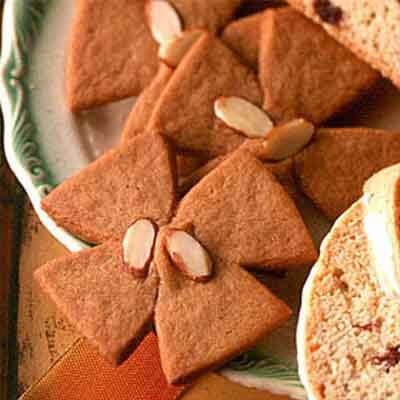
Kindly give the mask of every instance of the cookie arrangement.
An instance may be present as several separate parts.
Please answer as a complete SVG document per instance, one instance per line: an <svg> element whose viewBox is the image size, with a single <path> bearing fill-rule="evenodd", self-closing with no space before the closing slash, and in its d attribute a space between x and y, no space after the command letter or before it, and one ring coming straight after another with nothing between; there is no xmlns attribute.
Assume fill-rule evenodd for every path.
<svg viewBox="0 0 400 400"><path fill-rule="evenodd" d="M362 195L364 182L377 171L400 161L397 134L366 128L330 128L318 126L356 101L379 80L379 73L330 36L323 28L284 3L267 1L254 7L254 2L220 0L206 5L201 1L110 1L100 4L93 0L79 0L71 36L66 75L67 103L74 113L133 96L139 96L121 133L121 143L55 189L42 202L42 208L59 226L95 247L42 266L35 274L36 279L79 332L89 340L105 358L115 365L124 361L151 328L157 332L163 370L170 384L186 382L205 371L218 368L284 324L292 314L290 308L276 296L268 274L310 266L318 257L307 228L297 208L298 194L301 190L332 222ZM255 270L266 274L264 286L250 272ZM323 390L318 398L334 398L332 392Z"/></svg>

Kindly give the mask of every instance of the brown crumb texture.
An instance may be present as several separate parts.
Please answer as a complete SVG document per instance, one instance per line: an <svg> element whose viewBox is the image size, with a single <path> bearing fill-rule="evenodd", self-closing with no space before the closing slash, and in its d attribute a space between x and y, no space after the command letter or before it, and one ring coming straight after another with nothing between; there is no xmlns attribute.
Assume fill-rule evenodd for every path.
<svg viewBox="0 0 400 400"><path fill-rule="evenodd" d="M145 0L79 0L71 34L67 65L67 74L66 81L68 105L72 111L77 111L125 98L138 95L150 82L157 71L158 59L157 54L158 44L154 41L145 21L144 6Z"/></svg>
<svg viewBox="0 0 400 400"><path fill-rule="evenodd" d="M38 269L35 273L35 278L39 284L81 334L97 347L98 351L111 363L116 364L123 361L140 341L151 327L157 292L158 280L155 271L151 268L147 279L137 279L125 271L122 255L122 246L120 242L109 242L101 246L61 258L51 262Z"/></svg>
<svg viewBox="0 0 400 400"><path fill-rule="evenodd" d="M222 40L234 51L238 54L245 63L255 70L258 70L259 41L260 37L260 27L263 17L263 11L234 21L225 28L222 35Z"/></svg>
<svg viewBox="0 0 400 400"><path fill-rule="evenodd" d="M175 177L174 158L168 145L162 137L156 134L150 134L146 133L119 147L111 150L57 187L48 196L43 199L41 206L57 224L85 241L96 244L102 243L112 238L117 238L122 236L131 223L140 218L148 218L158 225L164 225L171 219L176 204L175 193Z"/></svg>
<svg viewBox="0 0 400 400"><path fill-rule="evenodd" d="M203 157L196 155L187 153L185 154L181 154L176 156L177 171L177 177L182 178L189 176L208 162L208 160Z"/></svg>
<svg viewBox="0 0 400 400"><path fill-rule="evenodd" d="M316 124L321 123L346 107L377 82L379 75L370 67L333 39L319 26L313 23L292 8L287 7L266 11L261 26L261 33L259 63L259 75L262 88L264 92L264 108L276 122L285 122L297 117L302 117Z"/></svg>
<svg viewBox="0 0 400 400"><path fill-rule="evenodd" d="M158 241L156 251L156 262L160 279L159 295L155 313L155 320L163 369L168 381L173 384L186 381L207 370L219 367L233 357L249 348L287 320L291 313L290 309L252 276L235 263L213 259L213 277L208 283L195 283L183 275L172 265L164 248L162 233Z"/></svg>
<svg viewBox="0 0 400 400"><path fill-rule="evenodd" d="M161 132L173 141L180 149L199 152L210 158L229 153L243 143L245 137L228 127L214 115L214 102L221 96L237 96L242 97L257 105L261 104L262 96L256 76L249 68L241 64L233 52L226 47L220 40L209 34L206 34L196 42L175 71L155 108L149 124L149 130Z"/></svg>
<svg viewBox="0 0 400 400"><path fill-rule="evenodd" d="M371 400L397 400L400 389L400 366L397 348L400 344L400 299L385 297L378 285L374 267L369 254L368 243L363 228L363 220L364 212L362 203L358 202L353 206L329 235L322 250L321 257L316 266L317 270L308 304L308 319L306 325L306 349L307 370L316 399L321 400L335 399L352 400L356 399Z"/></svg>
<svg viewBox="0 0 400 400"><path fill-rule="evenodd" d="M381 169L400 162L400 137L398 133L388 132L364 128L349 128L337 129L325 128L317 131L313 141L300 154L295 157L295 177L301 189L330 219L334 220L341 214L362 195L363 186L366 180Z"/></svg>
<svg viewBox="0 0 400 400"><path fill-rule="evenodd" d="M335 24L326 23L321 18L315 6L315 0L287 0L290 4L318 23L322 24L326 31L337 40L350 49L361 58L380 71L383 75L392 80L394 84L400 87L400 63L399 59L400 45L400 31L399 27L400 13L400 4L398 0L387 0L383 1L369 0L330 0L331 5L341 10L342 16L339 23Z"/></svg>
<svg viewBox="0 0 400 400"><path fill-rule="evenodd" d="M211 253L221 258L250 268L271 269L284 269L298 267L310 264L316 260L316 252L306 227L293 201L268 168L247 152L238 151L200 181L182 200L172 224L192 224L195 236Z"/></svg>
<svg viewBox="0 0 400 400"><path fill-rule="evenodd" d="M205 29L213 33L217 33L232 20L238 7L243 3L243 0L174 0L170 0L171 4L175 7L182 19L184 25L184 29L193 28Z"/></svg>
<svg viewBox="0 0 400 400"><path fill-rule="evenodd" d="M128 117L122 133L122 142L126 142L146 131L147 125L156 103L167 84L173 72L173 70L161 62L156 76L140 95Z"/></svg>

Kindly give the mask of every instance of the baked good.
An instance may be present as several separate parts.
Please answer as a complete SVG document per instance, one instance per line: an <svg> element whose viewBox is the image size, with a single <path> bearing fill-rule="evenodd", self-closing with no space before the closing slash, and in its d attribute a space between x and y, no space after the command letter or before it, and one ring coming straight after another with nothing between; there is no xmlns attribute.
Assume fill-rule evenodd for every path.
<svg viewBox="0 0 400 400"><path fill-rule="evenodd" d="M140 341L152 327L153 312L157 294L158 280L155 270L151 269L147 279L137 279L130 274L126 272L122 255L121 243L117 241L111 241L100 246L64 257L55 260L38 269L34 274L35 278L41 287L51 298L68 319L110 363L117 364L123 361L135 348Z"/></svg>
<svg viewBox="0 0 400 400"><path fill-rule="evenodd" d="M304 289L302 306L297 334L298 354L300 374L310 400L339 399L392 400L397 399L400 388L400 333L398 328L400 323L400 303L397 291L395 296L392 290L393 284L399 285L398 272L398 264L391 257L391 251L399 247L398 235L394 236L394 231L387 230L385 214L381 214L375 204L371 204L375 197L383 199L386 204L393 206L386 213L396 216L389 225L398 229L398 198L400 170L398 165L377 174L366 186L366 192L362 199L354 204L336 223L334 227L323 243L320 257L311 274ZM376 217L382 217L382 223L370 225L370 221L377 222ZM377 249L380 254L379 258L374 253ZM390 283L389 288L384 282Z"/></svg>
<svg viewBox="0 0 400 400"><path fill-rule="evenodd" d="M399 134L366 128L324 128L317 131L313 141L299 154L294 159L295 178L300 188L330 219L334 220L362 195L362 188L366 180L381 169L400 162L400 140Z"/></svg>
<svg viewBox="0 0 400 400"><path fill-rule="evenodd" d="M158 336L163 369L169 383L181 383L206 370L216 368L251 346L290 317L290 309L259 282L241 267L255 267L271 270L278 268L292 268L314 261L315 249L298 213L284 190L264 165L248 152L239 150L207 177L182 202L173 221L163 228L164 221L156 221L151 206L134 219L123 240L112 240L100 246L49 263L37 270L35 278L72 323L92 342L107 359L116 364L122 361L141 339L154 319ZM182 254L182 242L171 249L168 241L174 231L190 237L198 247L187 247ZM199 247L201 255L211 262L205 276L197 275L197 259ZM154 227L154 237L149 238L145 233L131 230L138 224L139 218ZM133 197L135 201L148 205L154 196L158 202L162 198L144 189L142 198ZM150 250L144 259L132 253L132 247L141 251L145 247ZM225 240L209 230L218 225ZM139 139L150 138L151 134L144 134L127 144L137 144ZM80 181L81 187L88 178L87 173ZM162 140L155 134L152 140ZM118 205L118 215L124 205ZM136 209L134 204L128 204L130 208Z"/></svg>
<svg viewBox="0 0 400 400"><path fill-rule="evenodd" d="M158 46L146 24L145 19L144 0L78 0L76 13L71 34L66 73L67 100L71 111L78 111L139 94L151 81L157 71L158 65L158 60L157 56Z"/></svg>
<svg viewBox="0 0 400 400"><path fill-rule="evenodd" d="M219 32L234 16L237 9L243 2L243 0L209 0L205 3L204 0L169 0L183 19L184 29L195 28L205 29L215 34Z"/></svg>
<svg viewBox="0 0 400 400"><path fill-rule="evenodd" d="M308 265L315 261L317 254L306 227L292 200L273 175L262 163L246 151L237 151L196 185L180 202L173 223L178 225L187 224L192 225L196 238L212 253L220 258L246 267L258 269L286 269Z"/></svg>
<svg viewBox="0 0 400 400"><path fill-rule="evenodd" d="M219 367L238 354L252 346L288 319L291 313L290 309L264 286L236 263L214 257L213 278L206 284L199 284L186 278L174 268L164 248L162 232L156 253L156 262L161 282L155 312L155 325L159 341L159 347L163 369L168 381L174 383L184 382L207 370Z"/></svg>
<svg viewBox="0 0 400 400"><path fill-rule="evenodd" d="M141 93L131 111L125 124L122 134L122 143L127 142L139 135L147 131L147 125L157 101L172 75L173 70L163 63L160 63L159 69L156 75L148 87ZM184 177L192 173L208 160L194 154L187 154L176 155L176 170L178 178Z"/></svg>
<svg viewBox="0 0 400 400"><path fill-rule="evenodd" d="M259 43L260 35L260 28L264 13L260 12L239 19L232 22L225 28L222 34L222 40L233 50L238 54L245 63L255 70L258 70Z"/></svg>
<svg viewBox="0 0 400 400"><path fill-rule="evenodd" d="M374 264L378 267L377 271L377 276L380 286L385 293L390 296L396 296L400 295L400 282L399 278L400 255L400 230L399 207L400 183L400 165L396 164L381 171L370 178L364 186L365 200L364 202L367 213L364 219L364 226L367 235Z"/></svg>
<svg viewBox="0 0 400 400"><path fill-rule="evenodd" d="M95 244L99 244L113 238L120 238L132 222L145 216L160 226L170 221L176 203L175 192L175 157L169 146L162 137L156 134L145 133L131 141L109 151L104 155L61 184L42 200L41 207L57 224L85 241Z"/></svg>
<svg viewBox="0 0 400 400"><path fill-rule="evenodd" d="M242 97L255 104L261 105L262 95L255 74L247 67L241 64L233 52L226 47L221 41L210 34L205 34L193 46L178 66L156 105L148 126L148 130L161 132L170 139L182 150L198 152L207 157L212 157L229 153L243 143L245 137L227 126L214 115L214 102L221 95Z"/></svg>
<svg viewBox="0 0 400 400"><path fill-rule="evenodd" d="M287 0L290 4L324 27L324 29L336 39L378 70L385 76L393 81L396 86L400 87L400 77L398 59L398 54L400 50L400 33L397 28L400 15L400 4L395 0L378 1L370 0L365 0L361 2L356 0Z"/></svg>
<svg viewBox="0 0 400 400"><path fill-rule="evenodd" d="M157 73L149 85L142 92L135 103L126 121L122 134L122 142L126 142L146 131L147 125L157 101L167 84L174 71L163 63L160 63L159 68Z"/></svg>
<svg viewBox="0 0 400 400"><path fill-rule="evenodd" d="M263 107L276 122L285 122L298 117L302 117L316 124L321 123L350 104L377 81L379 75L370 67L333 39L320 27L312 22L290 7L266 10L262 21L259 57L259 76L264 96L264 102Z"/></svg>

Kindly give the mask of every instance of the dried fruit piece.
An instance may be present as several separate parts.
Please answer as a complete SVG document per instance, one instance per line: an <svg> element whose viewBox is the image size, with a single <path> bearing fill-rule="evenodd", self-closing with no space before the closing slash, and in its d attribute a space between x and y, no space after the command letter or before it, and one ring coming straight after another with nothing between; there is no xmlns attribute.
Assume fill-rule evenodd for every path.
<svg viewBox="0 0 400 400"><path fill-rule="evenodd" d="M174 68L178 66L180 62L193 45L205 31L199 30L189 30L184 32L179 36L166 42L161 43L159 50L159 58L165 62L168 66Z"/></svg>
<svg viewBox="0 0 400 400"><path fill-rule="evenodd" d="M222 120L226 124L230 127L242 133L251 138L265 138L274 125L272 121L264 111L255 105L242 98L233 96L231 97L221 97L216 100L214 104L215 115Z"/></svg>
<svg viewBox="0 0 400 400"><path fill-rule="evenodd" d="M145 7L146 16L148 25L152 33L154 39L160 44L162 44L172 40L182 34L182 22L175 8L166 0L147 0Z"/></svg>
<svg viewBox="0 0 400 400"><path fill-rule="evenodd" d="M315 131L314 125L303 119L297 119L279 126L277 126L270 131L265 142L265 160L278 161L293 156L309 143L313 136Z"/></svg>
<svg viewBox="0 0 400 400"><path fill-rule="evenodd" d="M177 230L171 230L166 237L166 248L175 266L181 270L184 274L194 281L203 282L207 281L211 277L212 271L212 262L207 252L200 243L185 231Z"/></svg>
<svg viewBox="0 0 400 400"><path fill-rule="evenodd" d="M125 235L123 242L123 249L124 261L128 266L133 275L139 278L145 277L147 274L149 264L152 258L152 254L156 235L156 227L149 219L140 219L130 226Z"/></svg>

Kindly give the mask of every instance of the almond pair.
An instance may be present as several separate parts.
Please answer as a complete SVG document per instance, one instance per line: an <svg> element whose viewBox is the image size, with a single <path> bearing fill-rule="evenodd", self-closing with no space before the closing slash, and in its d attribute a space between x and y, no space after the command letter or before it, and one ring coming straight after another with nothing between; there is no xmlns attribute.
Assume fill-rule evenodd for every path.
<svg viewBox="0 0 400 400"><path fill-rule="evenodd" d="M212 271L212 262L210 257L207 252L201 244L189 234L181 230L171 229L166 237L166 248L174 264L178 269L192 280L200 282L205 282L211 277ZM153 256L153 250L155 243L157 231L155 226L149 219L138 219L126 232L123 243L124 262L128 265L130 270L136 277L143 278L147 276L148 268Z"/></svg>
<svg viewBox="0 0 400 400"><path fill-rule="evenodd" d="M195 29L184 31L180 17L174 7L167 0L149 0L146 4L146 13L148 24L154 38L159 43L159 58L169 66L173 68L177 67L180 62L195 42L204 32L203 30Z"/></svg>
<svg viewBox="0 0 400 400"><path fill-rule="evenodd" d="M315 131L314 125L303 119L297 119L281 125L275 126L273 122L267 114L260 108L244 99L237 97L221 97L215 101L214 110L217 117L230 127L242 133L252 139L265 139L264 143L266 160L277 161L293 156L309 143L313 136Z"/></svg>

